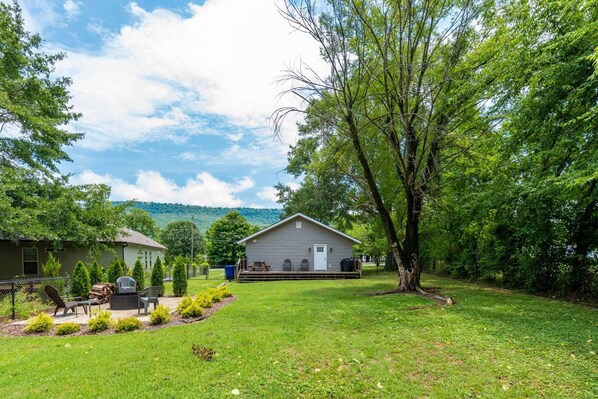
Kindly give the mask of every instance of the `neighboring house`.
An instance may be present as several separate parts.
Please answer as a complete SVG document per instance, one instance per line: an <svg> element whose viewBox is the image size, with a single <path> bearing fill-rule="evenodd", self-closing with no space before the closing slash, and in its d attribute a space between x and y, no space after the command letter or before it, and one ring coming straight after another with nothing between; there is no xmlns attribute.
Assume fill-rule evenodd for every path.
<svg viewBox="0 0 598 399"><path fill-rule="evenodd" d="M42 277L42 266L47 260L50 253L62 263L61 275L67 274L72 276L75 265L80 260L86 263L93 261L87 248L71 242L63 243L62 248L56 249L50 242L21 239L16 243L12 241L0 239L0 279L11 278L16 276L37 277ZM163 259L167 248L146 236L136 231L123 228L113 243L107 244L109 249L102 253L98 260L101 265L107 268L114 259L124 260L131 270L136 260L140 258L145 268L150 269L158 257Z"/></svg>
<svg viewBox="0 0 598 399"><path fill-rule="evenodd" d="M251 265L257 262L265 262L270 271L283 271L283 262L287 259L291 261L293 270L298 270L299 266L304 259L309 262L309 272L341 272L341 259L352 257L352 246L361 242L354 238L300 213L298 213L285 219L237 242L246 247L247 266Z"/></svg>

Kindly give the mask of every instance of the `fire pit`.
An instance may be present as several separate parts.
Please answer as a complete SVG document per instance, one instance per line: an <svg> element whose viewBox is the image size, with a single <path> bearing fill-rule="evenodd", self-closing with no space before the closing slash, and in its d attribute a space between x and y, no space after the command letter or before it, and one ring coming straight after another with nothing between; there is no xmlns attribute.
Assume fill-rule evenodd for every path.
<svg viewBox="0 0 598 399"><path fill-rule="evenodd" d="M110 296L110 310L124 310L137 309L138 307L137 285L135 280L127 276L117 278L117 293Z"/></svg>

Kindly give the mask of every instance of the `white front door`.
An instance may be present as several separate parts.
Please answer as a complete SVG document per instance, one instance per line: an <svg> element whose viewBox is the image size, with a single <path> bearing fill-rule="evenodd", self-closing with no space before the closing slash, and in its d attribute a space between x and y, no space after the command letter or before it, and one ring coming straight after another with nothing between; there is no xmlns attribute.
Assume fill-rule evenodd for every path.
<svg viewBox="0 0 598 399"><path fill-rule="evenodd" d="M314 271L327 271L327 244L314 244Z"/></svg>

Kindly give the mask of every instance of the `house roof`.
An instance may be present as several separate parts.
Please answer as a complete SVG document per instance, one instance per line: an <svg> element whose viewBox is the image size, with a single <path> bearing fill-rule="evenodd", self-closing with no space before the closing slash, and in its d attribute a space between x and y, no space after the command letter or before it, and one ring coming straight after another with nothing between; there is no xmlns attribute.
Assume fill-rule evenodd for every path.
<svg viewBox="0 0 598 399"><path fill-rule="evenodd" d="M361 244L361 241L324 224L318 221L300 213L297 213L289 217L267 227L253 234L242 239L237 242L239 244L243 244L252 239L260 235L281 225L289 222L296 218L301 217L325 229L335 233L348 239L352 241L357 244Z"/></svg>
<svg viewBox="0 0 598 399"><path fill-rule="evenodd" d="M166 250L168 248L155 241L139 232L132 230L128 228L123 228L119 233L114 241L116 243L120 243L135 244L155 248Z"/></svg>

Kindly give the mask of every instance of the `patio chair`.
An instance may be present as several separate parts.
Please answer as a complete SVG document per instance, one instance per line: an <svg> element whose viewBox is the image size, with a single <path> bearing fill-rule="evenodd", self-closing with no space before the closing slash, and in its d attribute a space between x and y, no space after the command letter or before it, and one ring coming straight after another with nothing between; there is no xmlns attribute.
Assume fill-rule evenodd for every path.
<svg viewBox="0 0 598 399"><path fill-rule="evenodd" d="M121 276L123 277L119 277L116 281L117 289L118 294L132 293L136 293L137 291L137 285L136 281L132 278L128 276Z"/></svg>
<svg viewBox="0 0 598 399"><path fill-rule="evenodd" d="M68 311L71 310L78 316L77 309L78 306L83 306L84 304L79 301L71 301L65 302L63 298L60 296L59 292L54 286L46 285L44 289L48 297L53 301L56 306L54 313L54 317L59 309L64 308L63 316L66 316Z"/></svg>
<svg viewBox="0 0 598 399"><path fill-rule="evenodd" d="M300 271L309 271L309 261L307 259L303 259L301 262L300 267Z"/></svg>
<svg viewBox="0 0 598 399"><path fill-rule="evenodd" d="M290 259L285 259L283 263L283 271L292 271L292 263Z"/></svg>
<svg viewBox="0 0 598 399"><path fill-rule="evenodd" d="M162 287L156 286L151 286L146 288L139 292L138 297L138 315L143 304L146 315L148 312L148 308L150 303L154 303L154 311L159 304L159 296L162 295Z"/></svg>

